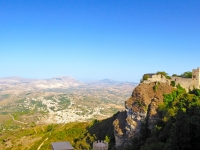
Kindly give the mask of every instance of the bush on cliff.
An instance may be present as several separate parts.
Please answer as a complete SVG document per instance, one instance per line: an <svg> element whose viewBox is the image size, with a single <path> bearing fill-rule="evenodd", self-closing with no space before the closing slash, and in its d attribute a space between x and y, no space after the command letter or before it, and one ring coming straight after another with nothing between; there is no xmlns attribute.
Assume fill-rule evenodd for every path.
<svg viewBox="0 0 200 150"><path fill-rule="evenodd" d="M172 78L168 75L169 74L163 71L159 71L155 74L159 74L166 77L167 79L171 79Z"/></svg>
<svg viewBox="0 0 200 150"><path fill-rule="evenodd" d="M147 74L145 74L144 76L143 74L143 79L142 77L143 81L148 79L149 78L151 77Z"/></svg>

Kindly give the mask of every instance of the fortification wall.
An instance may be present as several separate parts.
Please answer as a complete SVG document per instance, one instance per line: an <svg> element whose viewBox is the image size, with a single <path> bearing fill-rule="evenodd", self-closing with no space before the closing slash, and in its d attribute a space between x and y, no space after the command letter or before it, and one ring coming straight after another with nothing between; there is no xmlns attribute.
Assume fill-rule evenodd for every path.
<svg viewBox="0 0 200 150"><path fill-rule="evenodd" d="M192 72L192 78L194 86L194 87L199 89L200 87L200 68L196 68L198 69L193 69Z"/></svg>
<svg viewBox="0 0 200 150"><path fill-rule="evenodd" d="M143 83L159 82L166 83L170 84L172 82L170 81L175 81L176 84L174 85L178 85L179 84L188 91L189 91L190 88L191 90L195 88L200 89L200 68L196 68L198 69L193 69L192 72L192 78L188 78L176 77L171 77L171 79L166 79L166 77L159 74L158 75L154 74L155 75L151 74L151 77L146 80L143 81Z"/></svg>
<svg viewBox="0 0 200 150"><path fill-rule="evenodd" d="M171 77L171 81L175 81L176 84L174 85L178 85L179 84L188 91L189 91L190 88L192 90L194 88L194 84L192 78L188 78L176 77Z"/></svg>
<svg viewBox="0 0 200 150"><path fill-rule="evenodd" d="M166 79L166 77L159 74L158 75L154 74L156 75L152 75L152 77L147 79L148 80L144 80L143 83L147 83L156 82L166 83L170 84L170 80Z"/></svg>

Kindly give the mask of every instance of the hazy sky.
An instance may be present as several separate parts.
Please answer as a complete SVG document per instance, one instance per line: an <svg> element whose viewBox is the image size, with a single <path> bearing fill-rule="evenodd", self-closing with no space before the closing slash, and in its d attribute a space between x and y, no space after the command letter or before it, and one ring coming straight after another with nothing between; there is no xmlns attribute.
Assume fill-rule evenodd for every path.
<svg viewBox="0 0 200 150"><path fill-rule="evenodd" d="M122 81L127 81L138 82L144 73L153 73L159 71L166 71L170 75L174 73L180 74L186 71L190 71L195 68L200 67L200 0L0 0L0 77L17 76L32 78L50 78L56 76L70 76L80 80L95 80L107 78Z"/></svg>

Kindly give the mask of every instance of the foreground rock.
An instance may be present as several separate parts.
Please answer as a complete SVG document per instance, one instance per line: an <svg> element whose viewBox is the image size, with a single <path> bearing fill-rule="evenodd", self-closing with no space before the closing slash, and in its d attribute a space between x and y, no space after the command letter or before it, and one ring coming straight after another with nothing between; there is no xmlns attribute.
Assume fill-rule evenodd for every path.
<svg viewBox="0 0 200 150"><path fill-rule="evenodd" d="M116 143L116 147L123 147L129 144L131 139L135 137L139 137L142 126L142 124L146 126L148 130L152 130L155 126L157 121L160 119L160 115L157 112L158 105L163 102L163 94L167 94L171 93L174 89L173 87L166 83L160 83L154 82L156 83L152 83L146 84L147 83L142 83L135 88L131 96L125 103L125 111L120 113L119 114L117 118L113 123L114 127L114 132Z"/></svg>

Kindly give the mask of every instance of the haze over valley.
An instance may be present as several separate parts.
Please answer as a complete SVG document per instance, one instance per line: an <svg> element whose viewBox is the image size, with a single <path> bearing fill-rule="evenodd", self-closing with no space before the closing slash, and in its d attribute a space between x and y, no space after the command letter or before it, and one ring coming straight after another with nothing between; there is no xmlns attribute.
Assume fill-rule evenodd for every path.
<svg viewBox="0 0 200 150"><path fill-rule="evenodd" d="M0 117L5 119L1 119L1 130L9 130L13 128L13 124L8 124L7 122L11 121L15 124L15 128L19 128L23 126L20 125L27 125L32 123L37 124L64 123L80 121L87 121L95 119L102 119L107 118L111 116L115 113L124 109L124 101L130 96L131 92L138 83L126 82L120 82L112 80L107 79L86 83L82 82L70 77L57 77L49 79L40 80L34 79L28 79L17 77L11 77L7 78L0 78Z"/></svg>

